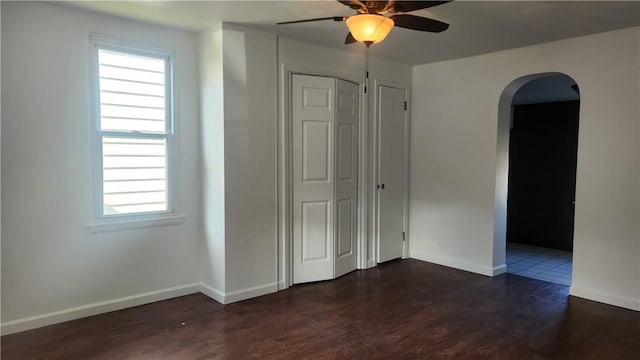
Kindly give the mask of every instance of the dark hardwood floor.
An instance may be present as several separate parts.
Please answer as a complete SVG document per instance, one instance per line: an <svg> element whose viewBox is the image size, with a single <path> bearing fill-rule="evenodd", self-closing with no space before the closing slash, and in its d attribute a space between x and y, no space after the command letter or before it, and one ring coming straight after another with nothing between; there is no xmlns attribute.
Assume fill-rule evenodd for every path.
<svg viewBox="0 0 640 360"><path fill-rule="evenodd" d="M509 274L490 278L414 260L392 262L370 270L353 272L334 281L295 286L288 290L238 303L223 306L201 294L196 294L1 337L1 359L349 359L638 359L640 352L640 313L568 296L568 287Z"/></svg>

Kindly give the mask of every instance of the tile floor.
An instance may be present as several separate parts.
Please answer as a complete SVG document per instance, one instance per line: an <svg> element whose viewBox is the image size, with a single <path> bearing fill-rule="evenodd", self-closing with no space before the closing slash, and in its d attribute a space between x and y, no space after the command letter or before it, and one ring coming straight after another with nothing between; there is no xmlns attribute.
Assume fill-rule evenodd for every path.
<svg viewBox="0 0 640 360"><path fill-rule="evenodd" d="M560 284L567 285L571 285L572 267L572 253L570 252L538 247L516 243L508 242L506 259L507 261L507 272L518 275L537 279Z"/></svg>

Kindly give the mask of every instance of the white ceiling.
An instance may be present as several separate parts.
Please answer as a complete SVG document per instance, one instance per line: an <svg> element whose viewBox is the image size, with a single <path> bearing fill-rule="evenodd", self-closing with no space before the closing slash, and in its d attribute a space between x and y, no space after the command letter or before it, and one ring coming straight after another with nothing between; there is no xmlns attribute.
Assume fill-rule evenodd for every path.
<svg viewBox="0 0 640 360"><path fill-rule="evenodd" d="M397 28L393 29L385 41L372 47L371 55L413 64L420 64L455 58L463 57L605 31L640 25L640 1L465 1L459 0L429 9L417 11L411 14L429 17L451 24L447 31L439 34L427 33ZM237 1L73 1L64 3L71 5L136 19L198 31L206 28L213 23L222 21L242 24L292 38L338 48L346 48L361 52L362 44L342 45L347 32L345 24L329 21L275 26L275 22L321 17L350 15L355 12L334 0L260 1Z"/></svg>

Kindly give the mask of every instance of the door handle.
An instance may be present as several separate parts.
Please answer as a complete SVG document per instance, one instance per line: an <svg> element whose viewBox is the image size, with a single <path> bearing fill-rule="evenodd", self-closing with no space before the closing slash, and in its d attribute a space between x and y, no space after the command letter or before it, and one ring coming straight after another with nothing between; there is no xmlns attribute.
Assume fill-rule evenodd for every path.
<svg viewBox="0 0 640 360"><path fill-rule="evenodd" d="M377 185L377 189L385 189L385 184L383 184L379 185L381 184Z"/></svg>

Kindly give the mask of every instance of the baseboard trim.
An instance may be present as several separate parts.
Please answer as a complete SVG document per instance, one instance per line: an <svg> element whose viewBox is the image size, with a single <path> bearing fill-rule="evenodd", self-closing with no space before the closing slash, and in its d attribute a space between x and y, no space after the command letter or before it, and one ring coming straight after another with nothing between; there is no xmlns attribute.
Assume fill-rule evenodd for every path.
<svg viewBox="0 0 640 360"><path fill-rule="evenodd" d="M411 252L411 258L436 264L457 269L479 274L487 276L494 276L494 271L499 271L500 266L495 268L482 266L472 264L450 258L436 257L425 254L419 252L415 250ZM505 270L506 272L506 265Z"/></svg>
<svg viewBox="0 0 640 360"><path fill-rule="evenodd" d="M221 304L224 304L225 296L224 292L221 291L206 284L202 283L199 284L199 289L201 293L216 301Z"/></svg>
<svg viewBox="0 0 640 360"><path fill-rule="evenodd" d="M284 281L279 281L278 284L278 290L284 290L288 288L290 286L286 286Z"/></svg>
<svg viewBox="0 0 640 360"><path fill-rule="evenodd" d="M497 266L492 269L492 276L496 276L501 274L506 273L507 269L506 263L501 265Z"/></svg>
<svg viewBox="0 0 640 360"><path fill-rule="evenodd" d="M200 292L200 284L196 283L164 289L106 301L98 302L81 306L57 311L35 316L23 318L5 322L0 325L0 334L6 335L77 319L123 309L151 303L181 296Z"/></svg>
<svg viewBox="0 0 640 360"><path fill-rule="evenodd" d="M6 335L55 324L110 312L147 304L155 302L200 292L218 302L222 304L228 304L276 292L278 291L278 282L249 288L227 293L221 291L203 283L198 283L164 289L106 301L89 304L35 316L0 323L0 335Z"/></svg>
<svg viewBox="0 0 640 360"><path fill-rule="evenodd" d="M278 283L276 282L267 284L253 287L227 293L225 297L225 304L227 304L244 300L273 293L278 292Z"/></svg>
<svg viewBox="0 0 640 360"><path fill-rule="evenodd" d="M228 304L276 292L278 291L278 282L275 282L267 284L226 293L205 284L200 284L200 291L205 295L222 304Z"/></svg>
<svg viewBox="0 0 640 360"><path fill-rule="evenodd" d="M636 299L618 296L613 295L596 290L572 285L569 292L571 296L573 296L606 304L624 308L637 311L640 311L640 299Z"/></svg>

